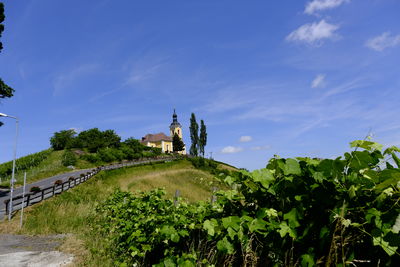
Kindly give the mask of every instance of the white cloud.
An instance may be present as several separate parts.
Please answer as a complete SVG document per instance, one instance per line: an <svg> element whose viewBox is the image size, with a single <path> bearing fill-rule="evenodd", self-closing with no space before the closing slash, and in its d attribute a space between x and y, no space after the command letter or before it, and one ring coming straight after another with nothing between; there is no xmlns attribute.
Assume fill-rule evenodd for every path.
<svg viewBox="0 0 400 267"><path fill-rule="evenodd" d="M393 35L389 32L384 32L384 33L376 37L370 39L366 42L366 46L376 51L382 51L387 48L394 47L400 45L400 34L396 35Z"/></svg>
<svg viewBox="0 0 400 267"><path fill-rule="evenodd" d="M241 136L239 140L241 142L248 142L252 141L252 137L250 136Z"/></svg>
<svg viewBox="0 0 400 267"><path fill-rule="evenodd" d="M293 41L304 42L312 45L315 44L320 45L323 39L332 39L339 36L335 32L340 26L332 24L326 22L325 20L321 20L318 24L317 22L305 24L300 27L288 35L286 38L287 41Z"/></svg>
<svg viewBox="0 0 400 267"><path fill-rule="evenodd" d="M325 86L325 79L326 75L322 74L320 74L316 76L314 80L313 80L311 84L311 88L320 88Z"/></svg>
<svg viewBox="0 0 400 267"><path fill-rule="evenodd" d="M228 147L224 147L221 151L222 154L231 154L241 152L243 149L241 147L227 146Z"/></svg>
<svg viewBox="0 0 400 267"><path fill-rule="evenodd" d="M336 8L337 7L343 4L343 3L350 2L350 0L314 0L312 1L307 3L304 13L311 15L314 14L319 11Z"/></svg>
<svg viewBox="0 0 400 267"><path fill-rule="evenodd" d="M251 150L256 151L267 150L271 148L271 147L270 145L266 145L264 146L256 146L251 148Z"/></svg>

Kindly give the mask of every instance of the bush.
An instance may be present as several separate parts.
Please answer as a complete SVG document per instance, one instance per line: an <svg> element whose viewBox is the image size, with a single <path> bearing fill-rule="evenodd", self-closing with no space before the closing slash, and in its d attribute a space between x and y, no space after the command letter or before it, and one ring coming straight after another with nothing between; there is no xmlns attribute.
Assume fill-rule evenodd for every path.
<svg viewBox="0 0 400 267"><path fill-rule="evenodd" d="M68 181L74 181L75 179L75 178L71 176L71 177L68 178Z"/></svg>
<svg viewBox="0 0 400 267"><path fill-rule="evenodd" d="M96 163L101 161L100 157L96 154L85 154L80 157L80 159L85 160L91 163Z"/></svg>
<svg viewBox="0 0 400 267"><path fill-rule="evenodd" d="M105 148L107 149L102 149L97 153L100 159L104 162L112 162L117 160L117 158L114 154L114 150L109 148Z"/></svg>
<svg viewBox="0 0 400 267"><path fill-rule="evenodd" d="M56 180L54 183L55 186L58 186L63 184L62 180Z"/></svg>
<svg viewBox="0 0 400 267"><path fill-rule="evenodd" d="M41 192L41 188L37 186L34 186L30 188L30 192L35 193Z"/></svg>
<svg viewBox="0 0 400 267"><path fill-rule="evenodd" d="M77 157L76 156L72 151L68 150L66 150L63 155L62 160L62 164L65 166L71 166L75 165L77 161Z"/></svg>

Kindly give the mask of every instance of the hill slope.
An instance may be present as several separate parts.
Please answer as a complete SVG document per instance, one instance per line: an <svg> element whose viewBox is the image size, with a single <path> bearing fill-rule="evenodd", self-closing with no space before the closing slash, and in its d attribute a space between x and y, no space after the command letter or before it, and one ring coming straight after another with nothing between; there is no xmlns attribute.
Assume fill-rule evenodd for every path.
<svg viewBox="0 0 400 267"><path fill-rule="evenodd" d="M53 234L73 234L68 236L65 251L75 253L82 254L80 260L85 266L90 263L94 266L108 266L102 262L96 262L88 252L86 248L97 249L96 246L102 246L95 242L96 237L88 235L89 229L88 223L96 206L104 200L117 189L128 190L134 192L138 190L148 190L161 187L166 189L167 197L173 197L176 190L180 191L182 197L191 202L202 200L210 201L213 187L225 188L214 175L206 171L194 168L191 162L187 160L179 160L177 161L125 168L102 172L92 179L81 185L51 199L45 201L40 204L27 208L23 227L20 231L18 227L19 215L15 216L11 223L5 222L0 225L0 232L16 232L24 234L44 235Z"/></svg>

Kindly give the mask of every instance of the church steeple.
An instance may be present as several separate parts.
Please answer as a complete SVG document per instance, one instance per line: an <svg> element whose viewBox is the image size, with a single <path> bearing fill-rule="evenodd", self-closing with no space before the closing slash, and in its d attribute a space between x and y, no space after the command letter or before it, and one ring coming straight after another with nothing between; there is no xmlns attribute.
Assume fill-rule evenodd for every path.
<svg viewBox="0 0 400 267"><path fill-rule="evenodd" d="M177 115L175 109L174 110L173 117L172 115L173 120L170 126L170 133L172 138L174 134L177 133L180 138L182 139L182 127L180 123L178 122Z"/></svg>
<svg viewBox="0 0 400 267"><path fill-rule="evenodd" d="M177 119L177 115L174 107L173 119L173 123L178 123Z"/></svg>

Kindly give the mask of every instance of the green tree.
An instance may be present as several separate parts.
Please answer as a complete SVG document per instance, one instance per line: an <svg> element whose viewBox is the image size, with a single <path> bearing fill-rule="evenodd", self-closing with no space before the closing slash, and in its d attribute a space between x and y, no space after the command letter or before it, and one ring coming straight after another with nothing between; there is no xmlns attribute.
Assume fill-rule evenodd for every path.
<svg viewBox="0 0 400 267"><path fill-rule="evenodd" d="M172 144L173 142L173 151L176 152L184 150L185 145L182 140L176 132L173 137Z"/></svg>
<svg viewBox="0 0 400 267"><path fill-rule="evenodd" d="M81 148L86 148L90 152L97 152L101 148L114 148L120 146L120 137L112 130L107 130L103 132L97 128L93 128L88 130L80 132L78 136L77 144L79 144Z"/></svg>
<svg viewBox="0 0 400 267"><path fill-rule="evenodd" d="M122 143L124 144L128 146L128 147L134 151L134 153L140 153L144 150L145 146L140 143L140 141L132 137L131 137L127 139Z"/></svg>
<svg viewBox="0 0 400 267"><path fill-rule="evenodd" d="M199 149L200 153L204 158L205 147L207 143L207 138L206 125L205 125L203 120L201 120L200 132L199 143Z"/></svg>
<svg viewBox="0 0 400 267"><path fill-rule="evenodd" d="M190 151L190 155L194 156L198 156L198 151L199 137L198 135L199 127L196 121L196 118L194 113L191 114L190 123L190 128L189 126L190 132L191 144Z"/></svg>
<svg viewBox="0 0 400 267"><path fill-rule="evenodd" d="M0 77L0 99L4 98L8 98L13 96L14 90L3 82L3 81ZM0 39L2 35L2 33L4 30L4 26L3 22L5 18L4 11L4 5L1 1L0 4ZM0 53L3 47L1 40L0 43ZM2 121L1 123L0 121L0 126L3 125Z"/></svg>
<svg viewBox="0 0 400 267"><path fill-rule="evenodd" d="M63 149L71 147L74 137L76 134L77 133L73 130L71 129L69 130L64 130L54 133L53 137L51 137L50 142L51 145L54 150L63 150Z"/></svg>

